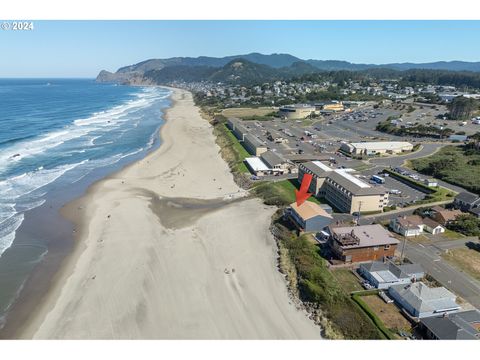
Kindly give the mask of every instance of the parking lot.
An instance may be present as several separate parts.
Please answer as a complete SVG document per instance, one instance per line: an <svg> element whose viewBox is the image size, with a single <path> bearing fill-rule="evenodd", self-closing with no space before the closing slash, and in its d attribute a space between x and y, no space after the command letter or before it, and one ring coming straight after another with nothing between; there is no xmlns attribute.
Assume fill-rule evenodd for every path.
<svg viewBox="0 0 480 360"><path fill-rule="evenodd" d="M389 193L389 206L394 206L401 207L406 206L424 198L426 194L411 187L389 176L384 176L385 183L381 185L386 188L390 191L398 191L402 192L399 194ZM368 182L372 175L377 175L381 171L377 166L376 168L362 171L363 180ZM373 186L381 186L379 185L370 183Z"/></svg>

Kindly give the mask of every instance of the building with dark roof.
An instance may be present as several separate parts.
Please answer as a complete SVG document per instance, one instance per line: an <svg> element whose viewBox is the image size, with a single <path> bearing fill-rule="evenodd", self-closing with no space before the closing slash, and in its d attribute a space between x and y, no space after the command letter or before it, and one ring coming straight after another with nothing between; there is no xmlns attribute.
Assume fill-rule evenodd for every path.
<svg viewBox="0 0 480 360"><path fill-rule="evenodd" d="M268 150L267 146L258 138L252 134L249 134L245 135L243 144L246 150L251 154L257 156L259 156L264 153Z"/></svg>
<svg viewBox="0 0 480 360"><path fill-rule="evenodd" d="M391 286L395 285L406 284L422 279L425 275L424 271L421 265L417 264L408 264L398 265L390 261L384 262L375 261L367 263L361 264L358 271L370 284L379 289L387 289Z"/></svg>
<svg viewBox="0 0 480 360"><path fill-rule="evenodd" d="M263 162L273 171L271 172L280 173L289 173L296 172L296 166L290 161L286 159L281 155L276 152L271 151L267 151L262 153L260 157Z"/></svg>
<svg viewBox="0 0 480 360"><path fill-rule="evenodd" d="M427 338L437 340L480 340L480 311L476 310L472 310L454 313L447 316L423 318L420 323L425 333Z"/></svg>
<svg viewBox="0 0 480 360"><path fill-rule="evenodd" d="M454 201L454 205L458 208L463 211L469 211L474 208L476 208L480 206L480 198L478 195L468 192L461 192L455 197Z"/></svg>

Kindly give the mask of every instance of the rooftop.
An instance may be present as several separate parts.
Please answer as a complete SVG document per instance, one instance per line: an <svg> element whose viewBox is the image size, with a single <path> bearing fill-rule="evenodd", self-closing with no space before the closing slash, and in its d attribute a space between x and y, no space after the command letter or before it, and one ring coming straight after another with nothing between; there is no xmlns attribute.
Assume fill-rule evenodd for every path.
<svg viewBox="0 0 480 360"><path fill-rule="evenodd" d="M326 177L333 169L332 169L326 165L319 161L311 161L300 165L307 169L316 176L322 178L322 177Z"/></svg>
<svg viewBox="0 0 480 360"><path fill-rule="evenodd" d="M426 217L427 218L423 218L422 220L424 224L431 228L435 228L442 225L437 222L434 220L430 218Z"/></svg>
<svg viewBox="0 0 480 360"><path fill-rule="evenodd" d="M397 223L399 223L402 227L406 228L408 227L419 226L423 225L424 221L423 220L420 216L416 215L412 215L408 216L400 216L396 218Z"/></svg>
<svg viewBox="0 0 480 360"><path fill-rule="evenodd" d="M381 195L387 193L387 190L382 186L371 186L360 179L340 169L330 172L327 177L332 181L341 186L353 194L358 196L365 195Z"/></svg>
<svg viewBox="0 0 480 360"><path fill-rule="evenodd" d="M308 104L293 104L291 105L287 105L280 107L280 111L282 108L291 109L309 109L314 108L316 107Z"/></svg>
<svg viewBox="0 0 480 360"><path fill-rule="evenodd" d="M389 231L379 224L373 224L369 225L354 226L340 227L336 227L330 226L330 232L336 241L339 242L340 246L344 248L356 248L377 246L390 245L396 245L400 242L393 237ZM346 238L350 238L356 241L343 241L348 239Z"/></svg>
<svg viewBox="0 0 480 360"><path fill-rule="evenodd" d="M376 261L368 263L362 264L360 267L367 271L381 283L390 282L394 282L400 279L405 279L410 278L414 275L424 273L422 266L418 264L411 264L397 265L392 262L385 262Z"/></svg>
<svg viewBox="0 0 480 360"><path fill-rule="evenodd" d="M256 157L248 157L250 158L245 158L245 162L247 162L248 166L254 171L269 171L270 169L260 158Z"/></svg>
<svg viewBox="0 0 480 360"><path fill-rule="evenodd" d="M385 149L388 150L392 150L401 148L409 146L412 146L412 144L408 142L393 141L389 142L385 142L370 142L350 143L350 146L351 145L358 149L362 149L381 150Z"/></svg>
<svg viewBox="0 0 480 360"><path fill-rule="evenodd" d="M246 141L250 142L253 146L258 147L266 147L266 146L260 139L255 136L251 134L249 134L245 136L245 141Z"/></svg>
<svg viewBox="0 0 480 360"><path fill-rule="evenodd" d="M479 199L479 196L475 194L468 192L461 192L454 198L456 199L466 203L473 203Z"/></svg>
<svg viewBox="0 0 480 360"><path fill-rule="evenodd" d="M418 282L406 285L395 285L391 287L400 294L402 298L420 313L425 312L440 312L450 310L460 309L460 306L456 302L456 296L444 287L431 288L421 282Z"/></svg>
<svg viewBox="0 0 480 360"><path fill-rule="evenodd" d="M262 154L261 153L261 158L265 163L271 167L285 163L287 161L282 156L272 151L268 151Z"/></svg>
<svg viewBox="0 0 480 360"><path fill-rule="evenodd" d="M464 311L440 317L432 317L426 318L421 321L423 325L427 327L439 340L476 340L480 339L480 311L474 310Z"/></svg>
<svg viewBox="0 0 480 360"><path fill-rule="evenodd" d="M305 201L299 206L297 206L296 202L290 204L291 209L293 209L302 219L307 220L316 216L321 216L331 218L333 217L325 211L321 206L313 202L309 201Z"/></svg>

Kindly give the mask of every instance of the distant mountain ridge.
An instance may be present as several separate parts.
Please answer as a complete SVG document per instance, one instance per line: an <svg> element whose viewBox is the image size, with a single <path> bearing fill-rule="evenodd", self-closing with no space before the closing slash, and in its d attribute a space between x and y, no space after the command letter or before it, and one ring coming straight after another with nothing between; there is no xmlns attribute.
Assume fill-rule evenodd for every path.
<svg viewBox="0 0 480 360"><path fill-rule="evenodd" d="M129 83L134 84L151 81L153 74L158 79L167 78L172 79L178 75L183 76L182 72L188 73L184 77L194 81L202 80L223 81L243 75L235 75L235 70L231 68L232 62L242 60L243 67L242 72L244 77L249 78L256 74L259 80L274 77L293 76L322 71L359 71L380 68L402 71L416 69L480 72L480 62L450 61L442 61L426 63L402 63L380 64L359 64L337 60L317 60L313 59L303 60L289 54L272 54L268 55L257 53L222 57L209 57L205 56L195 57L176 57L164 59L151 59L120 68L114 73L102 70L97 77L97 81L105 82Z"/></svg>

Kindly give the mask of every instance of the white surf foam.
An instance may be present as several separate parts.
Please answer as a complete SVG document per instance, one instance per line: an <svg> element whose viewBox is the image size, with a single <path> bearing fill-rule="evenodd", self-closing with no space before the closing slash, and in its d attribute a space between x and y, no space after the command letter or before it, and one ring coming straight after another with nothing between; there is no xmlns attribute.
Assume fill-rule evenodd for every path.
<svg viewBox="0 0 480 360"><path fill-rule="evenodd" d="M14 216L13 216L8 219L0 224L0 257L3 252L10 247L13 242L15 238L16 232L22 223L24 219L24 214L19 214Z"/></svg>
<svg viewBox="0 0 480 360"><path fill-rule="evenodd" d="M107 128L115 129L120 122L131 121L127 115L133 110L141 109L159 99L164 98L164 96L159 96L158 92L149 89L137 94L137 98L128 101L124 104L116 106L106 111L95 113L87 119L76 119L73 123L63 128L27 141L22 141L14 144L2 150L0 157L0 171L15 165L20 160L34 156L55 148L69 141L85 136L91 132ZM95 138L89 140L93 146Z"/></svg>

